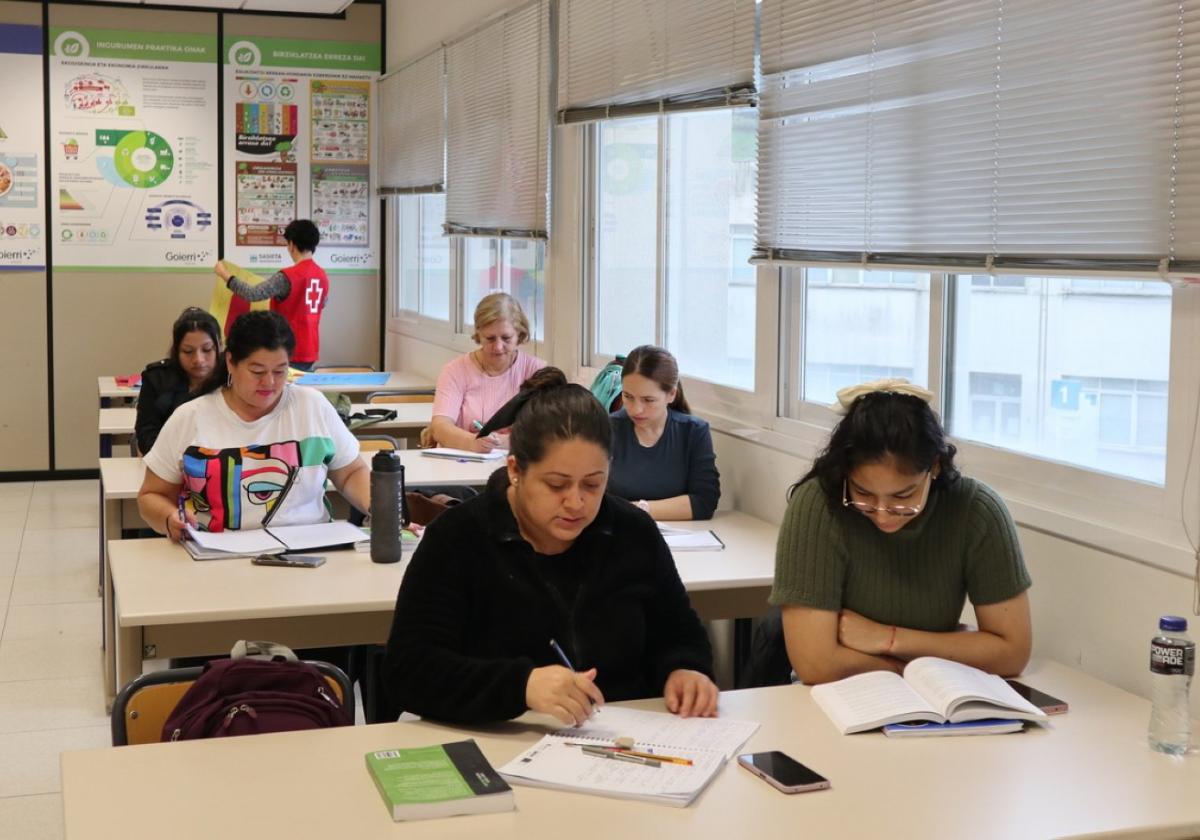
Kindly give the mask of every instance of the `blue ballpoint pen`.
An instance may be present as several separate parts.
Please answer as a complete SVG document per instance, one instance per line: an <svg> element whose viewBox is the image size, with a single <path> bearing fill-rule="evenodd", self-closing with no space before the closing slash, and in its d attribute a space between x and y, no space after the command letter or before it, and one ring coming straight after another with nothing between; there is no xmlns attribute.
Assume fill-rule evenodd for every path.
<svg viewBox="0 0 1200 840"><path fill-rule="evenodd" d="M571 662L561 647L552 637L549 642L550 646L564 666L573 672L576 672L576 669ZM592 708L598 714L600 710L596 704L592 703Z"/></svg>
<svg viewBox="0 0 1200 840"><path fill-rule="evenodd" d="M549 642L550 646L564 666L573 671L577 671L560 646L552 637Z"/></svg>

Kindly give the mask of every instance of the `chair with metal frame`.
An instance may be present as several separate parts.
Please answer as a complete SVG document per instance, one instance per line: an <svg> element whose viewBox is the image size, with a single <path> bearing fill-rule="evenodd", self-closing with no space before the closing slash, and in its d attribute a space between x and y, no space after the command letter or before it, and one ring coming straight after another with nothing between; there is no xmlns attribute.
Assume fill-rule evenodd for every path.
<svg viewBox="0 0 1200 840"><path fill-rule="evenodd" d="M359 442L360 451L369 452L384 450L391 450L400 451L406 449L406 441L389 435L377 434L365 434L356 436Z"/></svg>
<svg viewBox="0 0 1200 840"><path fill-rule="evenodd" d="M112 746L120 746L160 742L163 727L182 697L204 670L203 665L163 670L144 674L130 681L117 695L112 705L111 720ZM328 662L304 660L322 673L339 699L353 717L354 696L350 679L342 669Z"/></svg>
<svg viewBox="0 0 1200 840"><path fill-rule="evenodd" d="M434 399L434 393L415 394L411 393L401 393L386 391L377 391L368 393L364 401L368 404L424 403L431 403Z"/></svg>

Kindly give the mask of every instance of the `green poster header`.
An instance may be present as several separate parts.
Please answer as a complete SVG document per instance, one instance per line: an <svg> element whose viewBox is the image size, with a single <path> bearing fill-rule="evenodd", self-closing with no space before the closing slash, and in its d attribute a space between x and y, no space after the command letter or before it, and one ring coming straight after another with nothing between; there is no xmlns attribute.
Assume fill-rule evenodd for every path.
<svg viewBox="0 0 1200 840"><path fill-rule="evenodd" d="M224 63L249 70L259 67L317 68L331 70L378 71L381 65L379 43L268 38L231 36L225 38L229 44Z"/></svg>
<svg viewBox="0 0 1200 840"><path fill-rule="evenodd" d="M109 59L130 59L148 61L178 61L215 63L217 59L217 38L213 35L98 29L73 29L62 27L51 27L52 55L66 59L100 58Z"/></svg>

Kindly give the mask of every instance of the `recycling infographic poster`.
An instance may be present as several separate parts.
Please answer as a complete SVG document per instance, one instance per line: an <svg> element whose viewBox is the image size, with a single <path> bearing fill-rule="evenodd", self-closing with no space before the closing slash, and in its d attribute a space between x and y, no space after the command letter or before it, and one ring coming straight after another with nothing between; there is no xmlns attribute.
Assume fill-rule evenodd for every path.
<svg viewBox="0 0 1200 840"><path fill-rule="evenodd" d="M224 253L229 259L262 274L291 264L282 231L292 219L309 218L317 225L322 235L315 259L328 272L360 271L378 267L378 220L373 201L371 165L374 155L370 129L380 58L378 43L281 39L226 36L229 44L225 57L225 162L233 176L225 188L226 237Z"/></svg>
<svg viewBox="0 0 1200 840"><path fill-rule="evenodd" d="M43 201L45 180L43 122L41 118L43 97L42 70L42 28L34 25L0 24L0 78L6 81L3 105L0 109L0 269L42 269L45 264L45 223Z"/></svg>
<svg viewBox="0 0 1200 840"><path fill-rule="evenodd" d="M211 35L113 30L52 28L48 100L51 114L52 228L55 268L210 270L217 256L218 151L217 122L218 69L216 37Z"/></svg>

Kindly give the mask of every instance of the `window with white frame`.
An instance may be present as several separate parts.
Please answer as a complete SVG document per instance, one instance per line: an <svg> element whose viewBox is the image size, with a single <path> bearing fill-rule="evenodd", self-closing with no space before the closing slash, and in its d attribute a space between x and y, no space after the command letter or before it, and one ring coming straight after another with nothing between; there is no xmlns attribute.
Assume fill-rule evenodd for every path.
<svg viewBox="0 0 1200 840"><path fill-rule="evenodd" d="M474 311L480 300L488 294L498 291L508 292L521 305L529 322L531 340L540 341L544 334L544 315L545 283L544 264L545 244L537 240L462 237L462 331L466 334L473 334Z"/></svg>
<svg viewBox="0 0 1200 840"><path fill-rule="evenodd" d="M686 376L747 390L754 389L756 284L754 268L747 263L754 233L756 122L751 109L719 109L602 122L597 129L592 276L591 353L602 356L620 355L641 344L657 343L672 351Z"/></svg>
<svg viewBox="0 0 1200 840"><path fill-rule="evenodd" d="M833 404L838 389L874 379L900 377L924 386L929 384L929 349L930 274L924 273L810 267L802 271L803 290L789 289L793 315L791 329L801 337L799 358L784 361L793 379L788 392L802 396L788 408L791 416L800 417L803 412L802 403Z"/></svg>
<svg viewBox="0 0 1200 840"><path fill-rule="evenodd" d="M950 432L955 436L1085 468L1161 485L1165 480L1171 321L1171 287L1161 282L1069 277L1026 277L1025 295L996 294L993 288L976 282L977 276L959 275L951 283L954 298L947 412Z"/></svg>
<svg viewBox="0 0 1200 840"><path fill-rule="evenodd" d="M392 315L397 316L401 310L443 321L449 320L451 267L450 240L442 234L442 222L445 216L445 196L441 194L402 195L392 200L397 219L396 238L397 294L392 295Z"/></svg>

